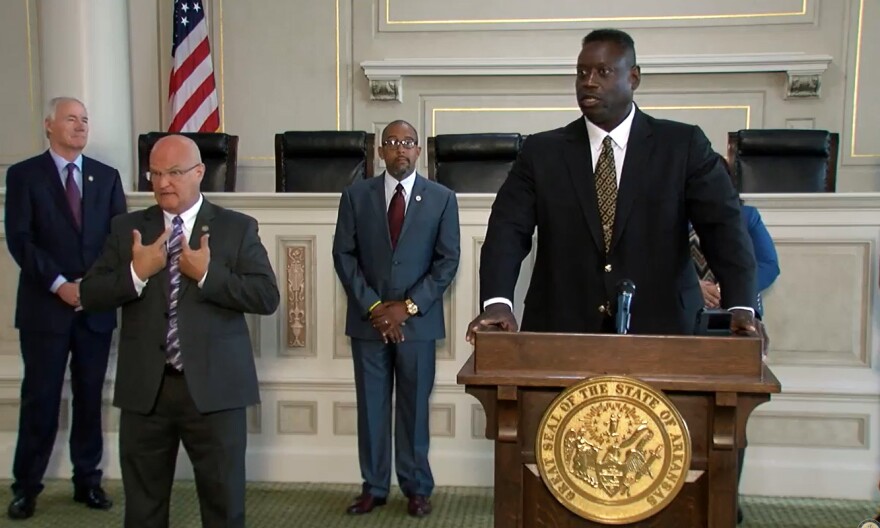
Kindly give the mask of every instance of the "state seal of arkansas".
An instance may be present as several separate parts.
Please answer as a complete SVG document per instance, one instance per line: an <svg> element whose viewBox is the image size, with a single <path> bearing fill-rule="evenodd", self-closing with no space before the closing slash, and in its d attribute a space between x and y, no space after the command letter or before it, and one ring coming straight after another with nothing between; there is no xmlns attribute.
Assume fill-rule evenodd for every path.
<svg viewBox="0 0 880 528"><path fill-rule="evenodd" d="M557 397L545 411L536 435L536 456L538 469L545 484L560 503L582 518L607 524L625 524L645 519L655 514L671 503L684 485L691 461L691 442L686 423L668 398L660 391L636 379L618 376L603 376L587 379L568 388Z"/></svg>

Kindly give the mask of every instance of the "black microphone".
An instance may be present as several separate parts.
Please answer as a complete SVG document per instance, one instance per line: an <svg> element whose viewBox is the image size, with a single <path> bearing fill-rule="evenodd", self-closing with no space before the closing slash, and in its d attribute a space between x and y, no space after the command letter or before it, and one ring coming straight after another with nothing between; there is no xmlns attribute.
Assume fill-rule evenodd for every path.
<svg viewBox="0 0 880 528"><path fill-rule="evenodd" d="M631 301L636 288L635 284L629 279L624 279L618 282L617 287L618 294L617 299L616 326L616 330L618 334L627 334L629 329L631 313Z"/></svg>

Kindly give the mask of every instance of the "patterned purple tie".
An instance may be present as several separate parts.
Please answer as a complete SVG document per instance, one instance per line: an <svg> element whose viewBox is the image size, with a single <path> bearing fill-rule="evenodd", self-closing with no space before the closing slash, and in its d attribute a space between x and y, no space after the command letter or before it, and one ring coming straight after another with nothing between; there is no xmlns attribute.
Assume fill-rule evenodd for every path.
<svg viewBox="0 0 880 528"><path fill-rule="evenodd" d="M178 297L180 289L181 275L179 264L183 245L185 241L183 230L183 221L179 216L175 216L172 221L173 228L168 244L169 268L169 295L168 318L168 327L165 346L166 362L179 371L183 371L183 364L180 349L180 341L178 333Z"/></svg>
<svg viewBox="0 0 880 528"><path fill-rule="evenodd" d="M76 166L74 163L70 163L66 166L67 174L65 182L65 192L67 201L72 213L77 229L81 231L82 221L82 212L81 195L74 178L74 170Z"/></svg>

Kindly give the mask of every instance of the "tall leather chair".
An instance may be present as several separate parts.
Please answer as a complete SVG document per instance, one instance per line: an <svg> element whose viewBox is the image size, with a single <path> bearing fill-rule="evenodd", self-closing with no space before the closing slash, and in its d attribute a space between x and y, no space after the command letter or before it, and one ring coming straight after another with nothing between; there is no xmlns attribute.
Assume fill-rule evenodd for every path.
<svg viewBox="0 0 880 528"><path fill-rule="evenodd" d="M355 180L373 177L374 143L374 135L361 131L289 131L275 135L276 187L276 192L340 192Z"/></svg>
<svg viewBox="0 0 880 528"><path fill-rule="evenodd" d="M780 193L835 192L839 134L821 130L773 129L749 129L728 133L728 156L734 185L741 193Z"/></svg>
<svg viewBox="0 0 880 528"><path fill-rule="evenodd" d="M205 166L205 172L201 185L201 192L235 192L237 160L239 137L223 133L180 133L194 141L199 148L202 160ZM170 134L166 132L150 132L138 136L138 157L139 161L138 182L138 191L152 191L152 186L145 176L149 169L149 155L155 143L162 137Z"/></svg>
<svg viewBox="0 0 880 528"><path fill-rule="evenodd" d="M456 192L465 193L496 193L505 180L522 146L524 139L520 133L476 133L472 134L445 134L427 138L429 179L435 180Z"/></svg>

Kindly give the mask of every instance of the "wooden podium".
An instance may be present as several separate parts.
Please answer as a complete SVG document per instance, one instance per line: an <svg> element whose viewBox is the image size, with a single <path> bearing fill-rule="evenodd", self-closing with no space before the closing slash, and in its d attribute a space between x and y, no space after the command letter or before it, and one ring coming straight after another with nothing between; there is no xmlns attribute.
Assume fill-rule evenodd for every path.
<svg viewBox="0 0 880 528"><path fill-rule="evenodd" d="M545 409L565 387L589 377L604 375L622 375L636 378L664 392L686 421L692 440L692 460L686 483L671 505L645 520L621 526L734 528L736 521L738 449L745 446L746 421L754 408L781 390L779 382L763 361L759 338L672 336L607 335L478 332L474 352L461 369L456 380L481 402L486 414L486 437L495 441L494 527L499 528L530 528L544 526L563 528L606 526L575 515L555 499L538 474L535 455L535 435Z"/></svg>

